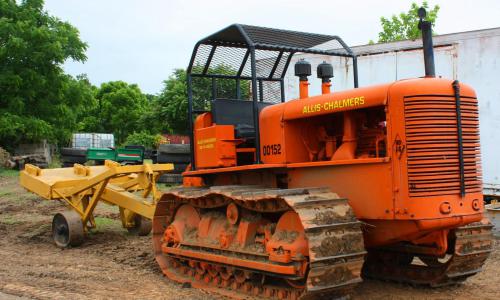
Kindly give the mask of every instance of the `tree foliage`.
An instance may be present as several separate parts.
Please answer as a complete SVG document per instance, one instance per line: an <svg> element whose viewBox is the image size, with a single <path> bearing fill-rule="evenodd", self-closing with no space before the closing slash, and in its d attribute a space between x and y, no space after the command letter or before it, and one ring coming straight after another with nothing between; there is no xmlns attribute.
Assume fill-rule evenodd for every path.
<svg viewBox="0 0 500 300"><path fill-rule="evenodd" d="M164 82L164 87L157 99L157 119L164 122L163 131L180 134L187 134L189 130L187 120L188 109L186 71L182 69L176 69L172 75ZM192 83L193 107L197 110L210 110L210 99L212 99L212 78L201 78L193 78ZM235 80L229 79L217 79L217 98L227 98L236 99L236 89ZM231 74L236 72L228 66L222 64L209 69L208 74ZM247 99L250 94L250 82L242 80L240 84L241 94L241 99Z"/></svg>
<svg viewBox="0 0 500 300"><path fill-rule="evenodd" d="M121 81L112 81L103 83L98 87L92 85L86 75L71 76L64 73L62 66L69 59L80 62L85 62L87 45L80 39L78 30L70 24L48 14L43 8L44 0L0 0L0 146L12 150L20 143L38 142L44 138L63 147L70 143L71 134L77 132L90 132L113 133L117 144L129 143L150 145L158 142L158 133L165 132L181 134L188 133L187 118L187 91L185 70L176 70L164 83L164 87L159 95L144 95L138 86ZM212 80L208 78L197 78L193 83L193 99L196 109L209 109L212 96ZM235 98L236 89L234 80L217 79L217 93L219 98ZM235 70L222 64L209 69L209 73L224 74L234 74ZM248 81L241 81L241 98L248 98L250 94L250 85Z"/></svg>
<svg viewBox="0 0 500 300"><path fill-rule="evenodd" d="M113 133L117 144L123 143L129 134L147 128L147 124L143 124L143 116L149 109L149 103L147 98L136 84L131 84L121 81L112 81L102 84L95 92L95 99L93 103L93 107L85 112L86 118L83 123L81 130L88 132L94 132Z"/></svg>
<svg viewBox="0 0 500 300"><path fill-rule="evenodd" d="M164 81L164 87L158 98L158 105L159 109L157 112L158 119L164 120L165 124L164 130L181 134L188 132L187 115L188 104L187 97L186 70L181 69L176 69L168 79Z"/></svg>
<svg viewBox="0 0 500 300"><path fill-rule="evenodd" d="M404 40L411 39L409 40L414 40L422 36L418 26L419 19L418 14L418 9L423 6L427 11L427 15L426 19L434 25L440 8L437 4L430 11L427 1L424 1L421 6L420 6L415 3L411 3L411 7L407 13L402 12L398 15L394 15L390 18L382 17L380 19L382 30L379 34L378 42L380 43Z"/></svg>
<svg viewBox="0 0 500 300"><path fill-rule="evenodd" d="M74 78L64 73L61 66L68 59L82 62L86 60L85 52L87 45L80 40L78 30L69 24L47 14L43 9L43 0L26 0L22 1L6 0L0 0L0 144L6 148L11 149L20 142L35 142L45 138L51 141L62 141L69 138L70 134L78 127L77 120L79 108L88 105L92 100L91 91L83 78Z"/></svg>
<svg viewBox="0 0 500 300"><path fill-rule="evenodd" d="M142 93L139 87L135 84L131 84L121 81L112 81L104 83L99 87L92 86L84 76L81 81L85 81L89 88L91 100L88 105L79 110L79 116L78 131L87 132L113 133L117 144L122 143L128 139L129 135L133 135L137 132L142 132L153 135L157 134L161 132L160 121L156 119L156 96Z"/></svg>
<svg viewBox="0 0 500 300"><path fill-rule="evenodd" d="M153 149L157 148L163 138L160 134L153 134L147 131L144 130L139 132L134 132L127 137L124 143L124 145L141 145L147 148L148 149Z"/></svg>

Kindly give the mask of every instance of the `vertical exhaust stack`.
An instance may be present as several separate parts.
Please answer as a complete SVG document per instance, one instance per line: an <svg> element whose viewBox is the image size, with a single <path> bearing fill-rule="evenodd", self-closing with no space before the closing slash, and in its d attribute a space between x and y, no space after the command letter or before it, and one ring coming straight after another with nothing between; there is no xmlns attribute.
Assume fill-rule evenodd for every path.
<svg viewBox="0 0 500 300"><path fill-rule="evenodd" d="M307 77L311 75L311 64L303 59L300 59L295 65L295 76L298 76L299 78L300 83L299 88L300 99L308 98L309 97L308 92L308 85L309 87L308 79Z"/></svg>
<svg viewBox="0 0 500 300"><path fill-rule="evenodd" d="M333 78L333 66L325 61L317 66L317 77L322 79L322 94L327 94L331 93L331 86L332 86L331 82L331 78Z"/></svg>
<svg viewBox="0 0 500 300"><path fill-rule="evenodd" d="M435 77L435 72L434 53L433 49L432 28L432 22L424 20L427 14L425 9L422 6L418 11L419 18L420 18L418 26L422 33L423 50L424 54L425 73L425 77Z"/></svg>

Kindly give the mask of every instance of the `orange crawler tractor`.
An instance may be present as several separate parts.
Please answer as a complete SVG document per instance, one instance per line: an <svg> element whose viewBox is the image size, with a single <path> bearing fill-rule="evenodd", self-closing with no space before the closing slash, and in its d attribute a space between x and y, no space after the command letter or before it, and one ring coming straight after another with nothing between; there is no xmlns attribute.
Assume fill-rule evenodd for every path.
<svg viewBox="0 0 500 300"><path fill-rule="evenodd" d="M435 286L458 283L480 271L492 248L491 226L483 217L483 210L478 121L478 104L474 89L457 81L435 78L430 22L420 20L423 36L426 77L358 88L356 56L339 37L241 25L232 25L198 42L194 49L188 70L189 119L192 133L192 166L184 175L184 186L163 195L157 205L153 221L154 247L157 261L168 278L229 296L287 299L346 296L364 277ZM325 62L317 65L317 76L322 79L322 95L308 96L308 78L312 65L301 59L293 66L300 83L300 98L285 102L285 74L295 53L315 54L326 60L333 56L352 61L354 90L330 92L333 66ZM211 91L203 88L212 83Z"/></svg>

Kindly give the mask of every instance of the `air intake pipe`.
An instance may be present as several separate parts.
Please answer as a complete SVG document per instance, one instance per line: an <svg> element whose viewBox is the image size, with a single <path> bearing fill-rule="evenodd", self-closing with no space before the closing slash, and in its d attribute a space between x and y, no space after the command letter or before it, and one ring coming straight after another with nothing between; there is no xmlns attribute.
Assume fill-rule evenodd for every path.
<svg viewBox="0 0 500 300"><path fill-rule="evenodd" d="M299 89L300 99L308 98L308 85L309 87L308 79L307 77L311 75L311 64L303 59L300 59L295 65L294 69L295 71L295 76L299 76Z"/></svg>
<svg viewBox="0 0 500 300"><path fill-rule="evenodd" d="M321 79L322 79L322 94L327 94L331 93L331 79L333 76L333 66L325 61L317 66L317 77Z"/></svg>
<svg viewBox="0 0 500 300"><path fill-rule="evenodd" d="M418 26L422 33L423 51L424 55L425 73L425 77L435 77L435 72L434 53L433 49L432 28L432 23L429 21L425 21L424 19L426 16L426 11L422 6L418 11L418 15L420 19Z"/></svg>

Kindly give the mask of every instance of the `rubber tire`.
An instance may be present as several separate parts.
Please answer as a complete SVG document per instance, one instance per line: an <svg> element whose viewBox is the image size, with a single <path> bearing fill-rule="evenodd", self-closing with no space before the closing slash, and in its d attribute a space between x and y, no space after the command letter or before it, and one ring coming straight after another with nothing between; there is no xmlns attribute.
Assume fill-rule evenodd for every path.
<svg viewBox="0 0 500 300"><path fill-rule="evenodd" d="M32 163L32 164L37 166L38 167L42 169L47 169L49 167L48 163Z"/></svg>
<svg viewBox="0 0 500 300"><path fill-rule="evenodd" d="M157 182L159 183L174 184L182 184L183 180L181 174L172 174L168 173L170 174L164 174L159 178Z"/></svg>
<svg viewBox="0 0 500 300"><path fill-rule="evenodd" d="M158 162L163 163L189 163L190 161L190 157L189 153L185 154L186 153L181 154L177 154L165 153L159 152L157 158Z"/></svg>
<svg viewBox="0 0 500 300"><path fill-rule="evenodd" d="M158 148L158 153L178 154L189 154L190 152L190 145L188 144L160 144Z"/></svg>
<svg viewBox="0 0 500 300"><path fill-rule="evenodd" d="M134 227L131 227L127 228L128 232L131 234L141 236L146 236L151 232L152 228L152 221L140 215L136 214L135 213L134 220Z"/></svg>
<svg viewBox="0 0 500 300"><path fill-rule="evenodd" d="M155 150L150 149L146 149L144 152L144 159L156 159L157 153L157 151Z"/></svg>
<svg viewBox="0 0 500 300"><path fill-rule="evenodd" d="M84 164L87 160L85 156L61 156L61 161L66 162L75 163Z"/></svg>
<svg viewBox="0 0 500 300"><path fill-rule="evenodd" d="M186 171L186 169L189 164L185 163L174 163L174 168L173 173L177 173L180 174Z"/></svg>
<svg viewBox="0 0 500 300"><path fill-rule="evenodd" d="M64 212L55 214L53 218L52 225L52 236L54 241L57 246L61 248L74 247L78 246L82 244L84 240L84 233L83 224L80 216L77 212L70 210Z"/></svg>
<svg viewBox="0 0 500 300"><path fill-rule="evenodd" d="M86 157L86 149L74 148L61 148L60 151L60 155L63 156L71 156Z"/></svg>

